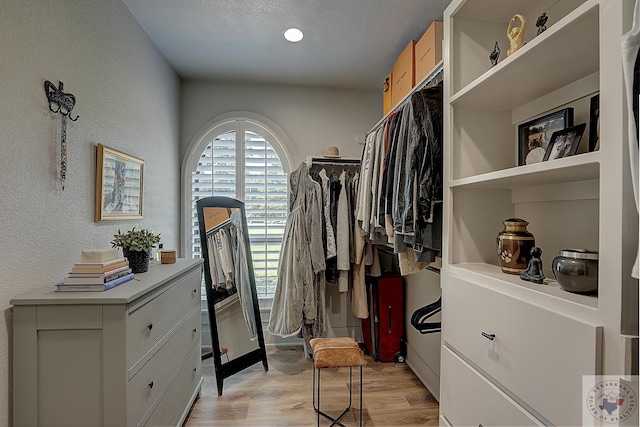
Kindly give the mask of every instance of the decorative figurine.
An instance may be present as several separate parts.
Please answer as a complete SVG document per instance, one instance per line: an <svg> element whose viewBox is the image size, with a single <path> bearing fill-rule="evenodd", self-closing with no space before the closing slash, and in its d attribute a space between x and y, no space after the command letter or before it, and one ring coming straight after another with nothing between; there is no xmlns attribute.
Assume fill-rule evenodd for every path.
<svg viewBox="0 0 640 427"><path fill-rule="evenodd" d="M541 257L542 252L541 248L535 246L530 250L531 257L528 263L527 269L519 274L520 278L523 280L529 281L538 284L542 284L545 278L543 271Z"/></svg>
<svg viewBox="0 0 640 427"><path fill-rule="evenodd" d="M501 51L498 44L497 40L494 47L489 56L490 61L492 66L493 66L497 65L498 61Z"/></svg>
<svg viewBox="0 0 640 427"><path fill-rule="evenodd" d="M537 31L537 35L539 35L547 29L546 24L548 17L544 11L541 16L538 17L536 23Z"/></svg>
<svg viewBox="0 0 640 427"><path fill-rule="evenodd" d="M514 53L523 46L524 42L524 35L526 28L526 21L524 17L520 14L516 14L510 21L508 28L507 35L510 43L510 47L507 53L507 57ZM520 27L514 26L519 19L521 24Z"/></svg>

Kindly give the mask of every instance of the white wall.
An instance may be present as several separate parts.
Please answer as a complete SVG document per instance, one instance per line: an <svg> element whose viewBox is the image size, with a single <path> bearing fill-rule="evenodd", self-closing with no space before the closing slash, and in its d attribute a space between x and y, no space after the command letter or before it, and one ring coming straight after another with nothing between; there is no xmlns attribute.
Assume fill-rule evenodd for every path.
<svg viewBox="0 0 640 427"><path fill-rule="evenodd" d="M181 155L185 151L194 138L202 134L202 127L217 117L230 112L245 111L263 116L280 126L292 144L285 147L294 169L310 155L321 155L323 146L338 146L342 156L360 158L363 147L356 142L356 134L363 142L365 133L369 131L382 116L382 94L377 91L370 91L304 87L237 84L187 81L182 83L181 100L181 129L180 133ZM327 310L328 336L350 336L361 340L360 320L353 317L347 295L338 293L333 285L327 285ZM265 340L269 345L292 341L284 341L265 331ZM268 316L263 316L263 322L268 321Z"/></svg>
<svg viewBox="0 0 640 427"><path fill-rule="evenodd" d="M52 285L63 278L84 249L109 248L112 235L118 228L127 229L135 225L161 232L166 247L178 247L179 215L178 96L180 81L120 1L114 0L89 1L85 0L3 0L0 9L0 162L0 307L4 312L0 329L0 425L10 425L11 409L11 322L10 299L21 293L53 289ZM98 142L145 160L144 201L144 219L137 221L94 223L95 147ZM62 191L57 180L58 140L59 119L49 112L43 84L46 79L57 85L62 79L66 91L78 97L75 112L81 117L68 125L68 167L66 189Z"/></svg>
<svg viewBox="0 0 640 427"><path fill-rule="evenodd" d="M440 400L440 365L441 333L421 334L410 322L412 315L416 310L436 301L441 295L440 278L439 274L428 270L424 270L404 277L405 285L405 330L407 355L406 360L409 366L436 398ZM428 322L441 322L441 312L427 319Z"/></svg>
<svg viewBox="0 0 640 427"><path fill-rule="evenodd" d="M182 83L181 100L181 128L180 135L181 153L183 153L191 141L208 122L223 114L238 111L245 111L258 114L274 122L286 133L293 145L286 147L292 163L292 168L296 168L309 155L321 155L323 147L329 145L338 146L343 157L361 157L362 147L356 141L356 135L364 136L382 116L382 93L377 91L371 91L289 86L238 84L187 81Z"/></svg>

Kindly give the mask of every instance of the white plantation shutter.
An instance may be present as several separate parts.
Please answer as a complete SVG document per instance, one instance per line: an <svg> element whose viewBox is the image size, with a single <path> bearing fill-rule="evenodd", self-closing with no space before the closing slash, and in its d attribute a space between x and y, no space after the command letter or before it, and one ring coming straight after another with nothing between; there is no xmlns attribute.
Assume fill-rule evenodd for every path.
<svg viewBox="0 0 640 427"><path fill-rule="evenodd" d="M240 125L236 130L228 131L214 138L203 151L192 177L192 251L194 259L200 257L200 243L196 204L197 199L212 196L230 196L244 201L255 276L258 298L270 298L274 295L279 254L287 216L287 178L280 160L272 145L256 132L244 130Z"/></svg>

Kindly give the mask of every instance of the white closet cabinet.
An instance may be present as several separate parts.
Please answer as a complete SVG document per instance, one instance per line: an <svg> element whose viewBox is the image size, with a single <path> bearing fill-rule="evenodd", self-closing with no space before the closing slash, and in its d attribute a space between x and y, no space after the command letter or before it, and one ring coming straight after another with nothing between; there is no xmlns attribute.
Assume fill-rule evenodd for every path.
<svg viewBox="0 0 640 427"><path fill-rule="evenodd" d="M13 299L13 408L14 426L98 426L181 425L198 395L202 381L201 372L200 328L202 260L179 259L175 264L152 265L148 272L136 275L136 279L105 292L48 292Z"/></svg>
<svg viewBox="0 0 640 427"><path fill-rule="evenodd" d="M443 268L441 272L443 293L440 400L442 425L582 425L582 376L631 374L631 344L638 334L638 282L630 276L638 240L638 220L631 191L627 145L627 130L620 37L631 28L632 0L453 0L444 14L444 96L445 112ZM600 150L588 153L588 127L578 155L530 165L518 166L518 125L558 109L574 107L574 123L589 122L589 99L600 93ZM512 216L526 219L542 253L546 282L540 286L500 272L495 237L503 228L502 221ZM589 296L566 292L554 281L550 262L564 248L587 248L599 250L599 295ZM509 21L516 13L526 17L525 45L507 58ZM499 63L492 68L488 56L497 40L502 52ZM548 15L547 30L536 36L536 20L544 11Z"/></svg>

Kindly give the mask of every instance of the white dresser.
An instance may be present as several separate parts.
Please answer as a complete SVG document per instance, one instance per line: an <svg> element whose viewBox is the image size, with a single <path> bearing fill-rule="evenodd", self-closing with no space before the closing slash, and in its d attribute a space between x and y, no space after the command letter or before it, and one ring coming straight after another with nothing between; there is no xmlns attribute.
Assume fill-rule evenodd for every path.
<svg viewBox="0 0 640 427"><path fill-rule="evenodd" d="M136 279L105 292L46 292L13 299L13 417L15 426L98 426L181 425L199 394L202 381L201 372L201 260L178 259L175 264L152 265L147 273L136 274Z"/></svg>

